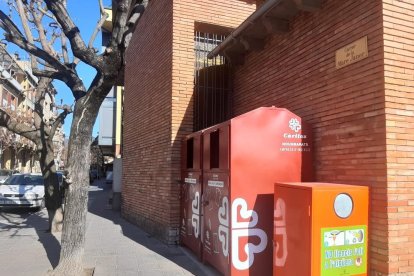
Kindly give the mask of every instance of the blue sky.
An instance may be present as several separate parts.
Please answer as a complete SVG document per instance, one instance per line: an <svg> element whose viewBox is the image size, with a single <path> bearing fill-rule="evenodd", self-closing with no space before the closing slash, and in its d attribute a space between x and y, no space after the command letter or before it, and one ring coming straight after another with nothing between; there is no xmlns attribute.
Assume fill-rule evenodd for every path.
<svg viewBox="0 0 414 276"><path fill-rule="evenodd" d="M68 9L72 19L78 27L85 42L87 44L99 18L99 7L98 0L72 0L68 2ZM63 82L55 81L54 85L58 93L56 97L56 101L59 105L61 102L68 104L73 104L74 99L69 89ZM78 74L84 82L85 86L88 88L95 75L94 69L84 64L80 63L77 67ZM65 121L64 128L66 136L69 137L72 116L68 116ZM29 56L17 48L11 46L8 48L11 53L18 51L23 59ZM8 13L8 8L5 0L0 0L0 9L7 13ZM99 49L101 48L101 37L99 34L95 41L94 46ZM99 117L94 126L93 135L94 137L98 134ZM104 6L111 6L111 0L104 0ZM3 32L1 29L1 36L3 36ZM18 20L14 20L15 23Z"/></svg>

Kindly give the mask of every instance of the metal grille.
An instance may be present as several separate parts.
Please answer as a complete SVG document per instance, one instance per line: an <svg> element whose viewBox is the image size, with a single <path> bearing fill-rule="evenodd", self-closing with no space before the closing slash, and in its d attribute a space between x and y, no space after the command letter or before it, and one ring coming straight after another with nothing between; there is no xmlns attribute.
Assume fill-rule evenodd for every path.
<svg viewBox="0 0 414 276"><path fill-rule="evenodd" d="M213 59L208 59L207 54L226 38L222 35L199 32L195 32L195 61L194 94L194 130L196 131L224 121L230 118L230 96L231 92L230 77L230 66L226 62L224 57L220 56Z"/></svg>

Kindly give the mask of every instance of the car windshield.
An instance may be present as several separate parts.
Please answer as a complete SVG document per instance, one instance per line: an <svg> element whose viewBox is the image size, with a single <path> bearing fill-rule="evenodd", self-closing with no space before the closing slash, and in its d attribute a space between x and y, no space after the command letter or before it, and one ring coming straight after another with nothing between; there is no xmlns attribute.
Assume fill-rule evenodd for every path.
<svg viewBox="0 0 414 276"><path fill-rule="evenodd" d="M0 176L7 176L11 175L11 171L7 170L0 170Z"/></svg>
<svg viewBox="0 0 414 276"><path fill-rule="evenodd" d="M9 185L43 185L43 177L40 175L12 175L12 176L8 178L4 184Z"/></svg>

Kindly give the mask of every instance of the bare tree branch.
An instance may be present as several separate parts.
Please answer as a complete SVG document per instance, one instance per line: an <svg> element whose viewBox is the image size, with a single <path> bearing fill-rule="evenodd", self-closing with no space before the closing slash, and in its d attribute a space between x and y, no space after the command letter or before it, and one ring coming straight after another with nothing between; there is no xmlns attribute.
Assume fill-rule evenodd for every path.
<svg viewBox="0 0 414 276"><path fill-rule="evenodd" d="M28 17L27 19L26 13L24 9L23 4L21 0L16 0L17 10L18 13L22 15L20 17L21 19L23 28L27 38L28 42L34 44L34 41L32 33L27 22L28 22ZM36 62L34 61L36 60L34 56L32 55L30 55L31 64L32 68L36 68L37 66Z"/></svg>
<svg viewBox="0 0 414 276"><path fill-rule="evenodd" d="M61 34L57 33L58 32L53 31L49 44L51 45L55 45L54 44L57 38L61 37ZM56 54L58 55L57 52Z"/></svg>
<svg viewBox="0 0 414 276"><path fill-rule="evenodd" d="M0 27L4 29L8 34L16 36L19 36L23 38L23 35L18 28L3 11L0 10Z"/></svg>
<svg viewBox="0 0 414 276"><path fill-rule="evenodd" d="M69 62L68 52L67 43L66 37L63 32L62 32L60 36L61 40L62 53L64 62L66 64L70 63Z"/></svg>
<svg viewBox="0 0 414 276"><path fill-rule="evenodd" d="M36 94L35 92L34 113L34 124L37 129L39 129L44 130L43 123L44 114L44 110L43 110L46 91L51 82L51 79L45 78L41 78L38 84L37 85ZM43 135L42 130L41 133Z"/></svg>
<svg viewBox="0 0 414 276"><path fill-rule="evenodd" d="M126 23L128 19L129 12L129 8L131 5L132 0L119 0L118 3L116 11L116 16L113 21L113 25L111 42L109 48L113 49L117 48L117 45L120 45L124 36L124 34L126 31Z"/></svg>
<svg viewBox="0 0 414 276"><path fill-rule="evenodd" d="M52 66L45 61L39 58L36 58L36 63L37 61L38 65L41 65L47 68L52 68Z"/></svg>
<svg viewBox="0 0 414 276"><path fill-rule="evenodd" d="M57 128L63 125L65 119L67 115L73 112L71 106L65 105L62 108L63 110L58 116L55 120L51 127L50 133L50 137L52 137L55 135Z"/></svg>
<svg viewBox="0 0 414 276"><path fill-rule="evenodd" d="M100 30L101 30L102 26L109 16L104 9L102 0L98 0L100 9L100 13L101 17L97 24L93 33L89 41L88 48L93 48L93 42L95 41L96 37Z"/></svg>
<svg viewBox="0 0 414 276"><path fill-rule="evenodd" d="M54 16L53 15L53 14L48 13L46 10L41 7L38 7L38 9L43 15L48 17L53 20L56 20Z"/></svg>
<svg viewBox="0 0 414 276"><path fill-rule="evenodd" d="M33 69L32 71L34 75L38 76L39 77L43 77L55 79L62 79L64 74L62 72L55 70L47 70Z"/></svg>
<svg viewBox="0 0 414 276"><path fill-rule="evenodd" d="M74 56L93 67L99 71L103 70L104 66L103 60L97 55L93 49L89 49L85 44L83 40L80 35L80 32L78 28L74 23L70 17L65 6L61 1L45 0L48 8L54 15L62 28L62 29L66 36L69 40Z"/></svg>
<svg viewBox="0 0 414 276"><path fill-rule="evenodd" d="M6 31L5 38L6 40L15 44L24 50L35 56L39 57L47 62L58 70L66 70L59 60L44 50L39 48L35 45L26 39L20 31L8 17L0 9L0 27Z"/></svg>
<svg viewBox="0 0 414 276"><path fill-rule="evenodd" d="M59 57L58 56L56 52L53 48L51 44L48 43L45 33L45 30L41 21L41 15L37 13L35 9L31 9L31 11L34 21L34 23L38 31L39 35L39 39L42 46L43 50L47 52L51 55L55 57ZM20 1L22 0L17 0Z"/></svg>
<svg viewBox="0 0 414 276"><path fill-rule="evenodd" d="M36 143L38 139L39 131L23 123L19 123L16 119L9 115L4 109L0 108L0 126L4 127L15 133L24 137Z"/></svg>
<svg viewBox="0 0 414 276"><path fill-rule="evenodd" d="M31 54L40 58L47 62L49 67L51 67L62 73L55 76L60 76L59 79L66 83L73 93L76 100L85 95L86 89L83 84L82 80L78 77L77 72L72 68L66 66L61 63L60 60L44 50L39 48L32 43L28 42L23 35L9 18L0 10L0 26L7 32L5 35L6 40L11 42L15 44L24 50L25 50ZM34 75L35 73L40 73L41 71L34 70Z"/></svg>
<svg viewBox="0 0 414 276"><path fill-rule="evenodd" d="M86 94L86 89L81 79L76 75L76 71L73 70L72 72L65 71L65 72L54 70L45 70L33 69L33 74L37 76L42 77L50 78L60 80L63 82L71 89L74 96L76 100L82 97Z"/></svg>

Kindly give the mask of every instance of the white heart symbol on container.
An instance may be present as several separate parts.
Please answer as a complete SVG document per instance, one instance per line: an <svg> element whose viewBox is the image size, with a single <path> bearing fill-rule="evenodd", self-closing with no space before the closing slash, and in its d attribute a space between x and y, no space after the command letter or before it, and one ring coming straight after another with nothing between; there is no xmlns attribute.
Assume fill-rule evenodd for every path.
<svg viewBox="0 0 414 276"><path fill-rule="evenodd" d="M237 198L233 201L232 208L232 228L252 228L256 226L258 222L258 216L256 211L247 209L247 202L242 198ZM246 219L250 219L249 221L243 222L238 221L239 214L242 219L248 220ZM240 214L238 211L239 206L241 207L240 210Z"/></svg>
<svg viewBox="0 0 414 276"><path fill-rule="evenodd" d="M198 216L200 213L199 203L200 195L199 197L199 192L196 192L194 198L192 202L192 209L193 213L197 214Z"/></svg>
<svg viewBox="0 0 414 276"><path fill-rule="evenodd" d="M222 198L222 203L220 209L219 207L218 215L219 223L223 225L228 227L229 225L229 219L228 215L229 211L228 209L229 209L228 205L229 205L227 196Z"/></svg>
<svg viewBox="0 0 414 276"><path fill-rule="evenodd" d="M195 214L193 214L192 217L192 224L194 231L194 235L197 239L199 235L199 216Z"/></svg>
<svg viewBox="0 0 414 276"><path fill-rule="evenodd" d="M267 243L267 236L265 232L261 229L253 228L255 229L240 229L232 230L232 262L234 267L239 270L245 270L249 268L253 264L254 260L254 255L260 253L266 249ZM239 251L239 238L246 236L256 236L260 238L260 243L258 244L248 243L244 245L244 251L248 257L244 261L240 260Z"/></svg>
<svg viewBox="0 0 414 276"><path fill-rule="evenodd" d="M229 252L228 251L229 247L228 249L229 230L228 227L222 226L224 225L219 225L218 231L219 237L219 239L222 245L222 251L224 256L227 257Z"/></svg>

